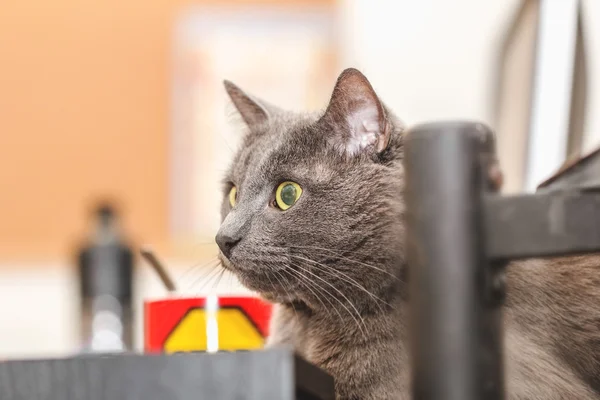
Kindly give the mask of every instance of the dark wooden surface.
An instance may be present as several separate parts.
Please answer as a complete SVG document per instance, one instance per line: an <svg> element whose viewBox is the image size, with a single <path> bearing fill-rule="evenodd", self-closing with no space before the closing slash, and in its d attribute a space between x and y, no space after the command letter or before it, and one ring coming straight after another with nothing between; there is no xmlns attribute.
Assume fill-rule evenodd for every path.
<svg viewBox="0 0 600 400"><path fill-rule="evenodd" d="M90 356L65 359L25 360L0 362L0 399L7 400L227 400L334 400L333 378L296 356L290 351L282 349L265 351L209 354L191 353L172 355L124 355Z"/></svg>

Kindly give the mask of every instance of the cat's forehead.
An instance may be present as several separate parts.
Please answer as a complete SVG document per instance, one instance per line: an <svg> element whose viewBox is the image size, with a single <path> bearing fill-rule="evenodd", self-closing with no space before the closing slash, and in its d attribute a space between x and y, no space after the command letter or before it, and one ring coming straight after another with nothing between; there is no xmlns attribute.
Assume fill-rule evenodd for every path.
<svg viewBox="0 0 600 400"><path fill-rule="evenodd" d="M240 184L249 179L255 180L273 180L284 179L311 174L316 174L315 178L322 177L328 174L329 159L324 148L325 142L313 120L307 119L299 119L291 123L289 122L270 125L267 130L258 135L247 137L234 160L232 167L232 178Z"/></svg>

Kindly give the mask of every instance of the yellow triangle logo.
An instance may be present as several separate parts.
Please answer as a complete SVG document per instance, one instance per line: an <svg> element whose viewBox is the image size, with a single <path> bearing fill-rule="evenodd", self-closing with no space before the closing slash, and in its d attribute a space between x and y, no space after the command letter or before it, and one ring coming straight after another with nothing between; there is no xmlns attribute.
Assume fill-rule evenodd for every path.
<svg viewBox="0 0 600 400"><path fill-rule="evenodd" d="M169 353L187 351L201 351L206 350L207 346L206 312L202 309L192 309L186 314L167 338L164 345L165 352Z"/></svg>
<svg viewBox="0 0 600 400"><path fill-rule="evenodd" d="M262 348L264 344L264 340L257 329L243 312L238 309L226 309L219 310L217 314L219 349L231 351L244 349L249 350Z"/></svg>
<svg viewBox="0 0 600 400"><path fill-rule="evenodd" d="M264 344L264 339L255 326L241 310L234 308L224 308L218 310L215 315L218 334L218 349L229 351L261 349ZM182 319L168 337L165 342L164 348L167 353L191 351L206 351L208 342L207 337L207 312L203 309L192 309Z"/></svg>

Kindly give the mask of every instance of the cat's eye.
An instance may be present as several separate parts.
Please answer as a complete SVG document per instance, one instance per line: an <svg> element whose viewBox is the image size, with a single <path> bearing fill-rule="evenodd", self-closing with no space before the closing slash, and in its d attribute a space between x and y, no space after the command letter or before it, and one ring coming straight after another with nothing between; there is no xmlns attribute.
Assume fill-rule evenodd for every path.
<svg viewBox="0 0 600 400"><path fill-rule="evenodd" d="M229 195L229 202L231 207L233 207L236 205L237 199L237 189L234 185L230 190Z"/></svg>
<svg viewBox="0 0 600 400"><path fill-rule="evenodd" d="M287 181L280 184L277 189L275 196L275 200L277 207L282 210L286 210L293 206L297 202L300 197L302 193L302 188L296 182Z"/></svg>

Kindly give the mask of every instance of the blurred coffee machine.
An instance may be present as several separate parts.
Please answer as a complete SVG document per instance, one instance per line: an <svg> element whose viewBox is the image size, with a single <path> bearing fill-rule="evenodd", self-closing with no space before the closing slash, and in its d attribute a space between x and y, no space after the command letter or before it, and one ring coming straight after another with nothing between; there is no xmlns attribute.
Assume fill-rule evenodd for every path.
<svg viewBox="0 0 600 400"><path fill-rule="evenodd" d="M94 213L92 232L78 252L78 269L80 284L81 308L81 342L84 352L108 352L112 353L127 351L132 348L132 324L133 252L120 232L118 216L111 204L104 204L97 207Z"/></svg>

